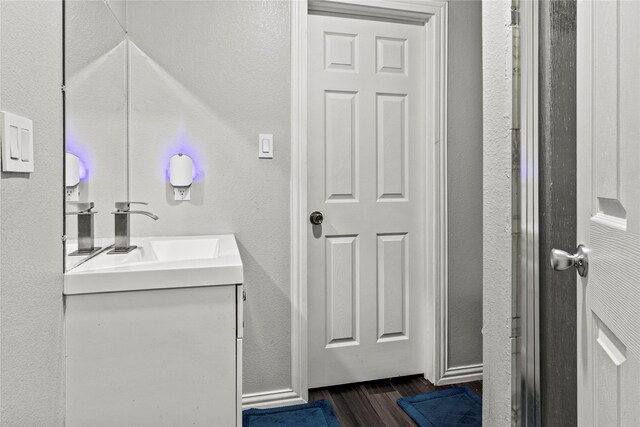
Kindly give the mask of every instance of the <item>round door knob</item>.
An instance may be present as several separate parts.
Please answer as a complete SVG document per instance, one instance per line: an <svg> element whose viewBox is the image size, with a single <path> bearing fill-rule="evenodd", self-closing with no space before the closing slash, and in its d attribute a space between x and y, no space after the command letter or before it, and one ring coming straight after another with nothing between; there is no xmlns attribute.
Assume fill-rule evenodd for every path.
<svg viewBox="0 0 640 427"><path fill-rule="evenodd" d="M557 271L562 271L574 267L576 268L580 276L585 277L588 271L588 250L583 245L579 245L574 255L558 249L552 249L550 255L550 260L552 268Z"/></svg>
<svg viewBox="0 0 640 427"><path fill-rule="evenodd" d="M322 213L318 211L314 211L310 216L310 222L315 225L319 225L322 224L323 220L323 215Z"/></svg>

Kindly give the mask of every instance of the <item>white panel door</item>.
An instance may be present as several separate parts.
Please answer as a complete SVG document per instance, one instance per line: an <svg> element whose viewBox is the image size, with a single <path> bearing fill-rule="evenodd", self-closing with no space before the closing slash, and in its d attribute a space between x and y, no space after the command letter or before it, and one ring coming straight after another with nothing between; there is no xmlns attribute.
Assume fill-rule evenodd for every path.
<svg viewBox="0 0 640 427"><path fill-rule="evenodd" d="M578 281L578 426L640 426L640 1L578 1L578 114L577 121L578 165L578 242L590 249L588 275Z"/></svg>
<svg viewBox="0 0 640 427"><path fill-rule="evenodd" d="M322 211L325 221L320 225L308 225L309 387L315 387L420 373L424 370L424 327L426 164L425 119L425 28L413 25L311 15L308 24L308 211Z"/></svg>

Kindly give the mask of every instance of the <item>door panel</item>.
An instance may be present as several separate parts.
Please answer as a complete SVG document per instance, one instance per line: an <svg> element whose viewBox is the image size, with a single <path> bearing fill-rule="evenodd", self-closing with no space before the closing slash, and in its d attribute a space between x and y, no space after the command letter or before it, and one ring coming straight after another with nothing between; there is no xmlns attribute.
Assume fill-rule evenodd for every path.
<svg viewBox="0 0 640 427"><path fill-rule="evenodd" d="M578 3L578 240L590 249L588 275L578 283L578 424L586 426L640 426L640 274L640 54L640 3L625 1L587 1Z"/></svg>
<svg viewBox="0 0 640 427"><path fill-rule="evenodd" d="M308 210L324 212L324 222L319 226L308 225L309 387L315 387L423 372L424 326L426 172L425 27L412 25L311 15L308 22Z"/></svg>
<svg viewBox="0 0 640 427"><path fill-rule="evenodd" d="M358 322L357 309L358 305L357 254L357 236L326 236L326 266L327 270L326 281L327 303L326 312L327 346L349 343L358 343Z"/></svg>
<svg viewBox="0 0 640 427"><path fill-rule="evenodd" d="M592 342L593 350L594 366L598 368L594 373L595 419L596 425L607 426L617 426L621 424L619 403L621 399L620 392L621 388L620 375L624 369L622 365L626 362L626 348L615 335L603 322L602 323L594 313L592 320L593 328Z"/></svg>
<svg viewBox="0 0 640 427"><path fill-rule="evenodd" d="M407 138L406 95L380 94L376 94L377 102L376 122L377 126L377 189L378 199L405 199L408 176L406 164L407 148Z"/></svg>
<svg viewBox="0 0 640 427"><path fill-rule="evenodd" d="M325 150L325 184L327 200L353 200L357 198L356 187L357 183L356 148L356 142L357 92L325 91Z"/></svg>
<svg viewBox="0 0 640 427"><path fill-rule="evenodd" d="M378 275L377 281L378 285L377 294L378 320L378 342L401 339L407 339L407 290L408 265L407 260L407 236L404 232L400 234L378 235L377 247L378 251L377 257Z"/></svg>

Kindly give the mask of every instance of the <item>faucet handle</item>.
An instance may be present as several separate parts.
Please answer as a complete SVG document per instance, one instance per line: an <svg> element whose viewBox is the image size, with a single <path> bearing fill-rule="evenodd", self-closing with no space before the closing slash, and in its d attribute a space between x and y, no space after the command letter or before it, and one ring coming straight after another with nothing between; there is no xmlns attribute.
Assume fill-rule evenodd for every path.
<svg viewBox="0 0 640 427"><path fill-rule="evenodd" d="M94 206L94 202L80 202L70 201L69 204L76 205L78 210L75 212L68 212L65 214L69 215L92 214L98 213L93 211L92 210Z"/></svg>
<svg viewBox="0 0 640 427"><path fill-rule="evenodd" d="M146 202L135 202L128 201L124 202L117 202L115 203L115 207L118 211L122 211L122 212L131 210L130 209L130 205L133 204L148 205L148 203Z"/></svg>

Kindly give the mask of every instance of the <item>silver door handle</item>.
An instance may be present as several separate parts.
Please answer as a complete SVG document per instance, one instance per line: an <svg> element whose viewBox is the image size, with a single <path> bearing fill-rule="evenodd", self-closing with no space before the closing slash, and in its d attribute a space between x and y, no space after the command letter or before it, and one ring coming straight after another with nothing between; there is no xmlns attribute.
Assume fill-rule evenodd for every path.
<svg viewBox="0 0 640 427"><path fill-rule="evenodd" d="M576 250L576 253L572 255L564 251L557 249L552 249L550 255L550 260L552 268L556 271L560 271L568 269L574 266L577 270L579 275L586 278L588 271L588 250L583 245L579 245Z"/></svg>

